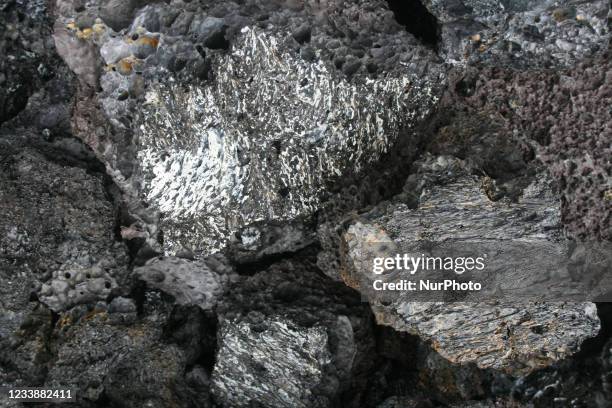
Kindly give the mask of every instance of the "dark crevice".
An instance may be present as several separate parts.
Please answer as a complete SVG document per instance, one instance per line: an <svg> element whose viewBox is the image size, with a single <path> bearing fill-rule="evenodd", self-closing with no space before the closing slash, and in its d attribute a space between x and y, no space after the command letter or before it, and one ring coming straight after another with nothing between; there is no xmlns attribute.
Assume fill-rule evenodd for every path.
<svg viewBox="0 0 612 408"><path fill-rule="evenodd" d="M59 138L51 141L46 141L34 134L24 133L28 136L24 140L24 145L28 145L44 156L48 161L67 167L81 168L93 175L106 175L105 165L95 157L94 152L79 139L71 136ZM60 143L61 139L71 146L65 146Z"/></svg>
<svg viewBox="0 0 612 408"><path fill-rule="evenodd" d="M15 89L12 93L8 95L7 101L5 101L4 106L0 107L0 124L7 122L15 117L26 108L30 95L32 91L26 87L18 84Z"/></svg>
<svg viewBox="0 0 612 408"><path fill-rule="evenodd" d="M295 252L284 252L263 257L251 262L237 263L234 266L236 271L239 275L252 276L261 271L265 270L276 263L289 259L305 259L317 254L321 249L319 243L314 243Z"/></svg>
<svg viewBox="0 0 612 408"><path fill-rule="evenodd" d="M135 280L133 284L132 288L128 297L133 299L136 305L136 309L139 316L143 316L145 313L145 307L147 287L145 283L139 280Z"/></svg>
<svg viewBox="0 0 612 408"><path fill-rule="evenodd" d="M186 371L189 371L195 367L199 366L204 368L208 374L212 373L217 349L217 333L218 329L216 316L210 312L206 312L195 306L187 306L177 305L173 309L166 324L163 328L163 338L170 344L175 344L185 351L186 359Z"/></svg>
<svg viewBox="0 0 612 408"><path fill-rule="evenodd" d="M596 303L598 315L601 323L601 328L599 332L595 337L585 340L578 351L574 357L575 361L580 361L589 357L599 356L605 345L610 339L612 336L612 303Z"/></svg>
<svg viewBox="0 0 612 408"><path fill-rule="evenodd" d="M100 407L105 407L105 408L114 406L108 396L105 390L103 390L102 393L95 402L95 406Z"/></svg>
<svg viewBox="0 0 612 408"><path fill-rule="evenodd" d="M121 228L123 219L123 215L127 210L126 206L122 199L121 191L108 174L104 172L103 176L104 188L107 199L113 204L113 208L115 221L114 230L115 241L122 241L121 232Z"/></svg>
<svg viewBox="0 0 612 408"><path fill-rule="evenodd" d="M424 44L429 47L437 51L439 39L439 25L437 20L422 3L417 0L388 0L387 2L394 15L397 22L406 28L406 30L412 34Z"/></svg>

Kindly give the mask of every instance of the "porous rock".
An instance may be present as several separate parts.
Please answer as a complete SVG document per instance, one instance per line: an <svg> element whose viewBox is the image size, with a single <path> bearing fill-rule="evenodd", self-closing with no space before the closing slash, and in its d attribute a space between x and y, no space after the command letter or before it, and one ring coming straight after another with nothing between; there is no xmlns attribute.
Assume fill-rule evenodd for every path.
<svg viewBox="0 0 612 408"><path fill-rule="evenodd" d="M93 97L78 97L98 118L111 124L110 138L99 138L89 118L76 110L76 133L93 147L134 208L146 201L149 219L160 219L164 234L164 250L172 254L185 248L205 254L224 248L233 234L253 224L280 223L311 218L321 205L327 186L345 174L359 173L389 149L401 131L411 128L431 111L445 77L434 53L421 45L386 13L382 2L357 21L352 17L360 5L338 1L325 5L309 2L302 7L280 11L271 4L262 4L236 12L231 5L189 4L175 19L167 18L173 11L173 4L149 6L135 12L133 25L117 33L117 27L103 25L89 34L71 24L82 13L96 13L98 2L88 2L85 11L62 9L56 24L65 25L66 38L62 40L62 55L86 83L94 84L71 61L84 55L86 47L100 48L106 63L118 58L119 41L132 44L132 57L110 64L98 75L102 90ZM336 27L348 32L341 41L324 28L310 34L314 60L306 61L300 55L300 43L290 36L298 26L303 32L309 19L323 15L336 15ZM138 97L130 98L129 77L141 75L147 90ZM368 61L389 72L385 79L364 69ZM153 38L145 51L133 48L146 38ZM172 24L147 24L153 15ZM256 24L268 10L269 25ZM154 241L156 226L144 226ZM360 30L364 45L360 45L354 30ZM298 39L305 44L305 34L298 34ZM400 65L391 63L394 58L402 60Z"/></svg>
<svg viewBox="0 0 612 408"><path fill-rule="evenodd" d="M54 323L54 312L60 312L79 304L105 301L113 289L117 292L128 291L131 285L127 270L128 256L124 245L116 241L113 232L115 223L113 206L106 195L103 179L99 173L88 171L85 163L65 149L61 143L49 143L32 129L19 131L3 129L0 139L3 155L0 182L0 216L0 296L0 364L8 371L1 381L3 385L22 386L42 386L48 369L46 363L53 358L49 345Z"/></svg>
<svg viewBox="0 0 612 408"><path fill-rule="evenodd" d="M172 257L159 259L155 258L149 261L143 266L134 269L134 273L151 287L158 289L174 297L177 304L198 306L203 310L210 310L214 308L219 299L223 296L232 280L236 279L230 266L224 265L222 260L205 262Z"/></svg>
<svg viewBox="0 0 612 408"><path fill-rule="evenodd" d="M582 60L602 54L608 46L610 29L608 19L609 4L605 1L567 1L555 2L543 0L529 1L481 1L477 0L455 1L425 0L425 4L437 19L440 26L440 50L448 62L504 66L510 66L520 68L554 68L570 67Z"/></svg>
<svg viewBox="0 0 612 408"><path fill-rule="evenodd" d="M610 351L604 305L587 303L417 303L404 298L400 303L366 305L354 291L320 273L354 284L355 269L348 266L359 245L345 246L343 275L336 273L337 239L328 236L340 230L348 244L373 235L411 238L423 234L437 241L475 233L496 240L511 236L554 250L569 237L610 238L610 113L609 5L604 1L423 1L432 17L403 27L391 1L180 1L16 0L0 5L0 168L0 233L0 386L78 386L78 407L213 406L209 390L219 406L379 406L492 406L610 405ZM242 276L238 277L220 259L203 256L223 248ZM423 149L438 155L460 156L464 162L442 157L411 165ZM543 160L560 190L550 193L548 178L534 161ZM70 136L69 115L74 133L90 146L101 162ZM457 213L474 222L467 230L451 220ZM358 218L346 214L368 205L375 207ZM371 310L389 327L374 327ZM312 261L322 244L318 269ZM417 32L425 27L432 39ZM523 376L516 380L499 372Z"/></svg>
<svg viewBox="0 0 612 408"><path fill-rule="evenodd" d="M457 98L453 98L452 104L464 103L472 109L493 119L509 140L519 135L532 146L531 150L546 166L558 185L561 197L561 215L564 228L571 237L581 240L609 240L612 235L610 196L612 167L608 159L612 153L610 143L612 113L604 108L611 103L612 66L609 47L603 55L581 61L571 69L551 70L469 69L462 73L455 85Z"/></svg>
<svg viewBox="0 0 612 408"><path fill-rule="evenodd" d="M50 161L38 150L26 147L32 134L20 132L7 135L0 141L6 148L6 159L3 163L4 170L2 210L5 230L2 235L5 242L2 259L6 262L11 258L22 259L20 263L3 268L10 282L19 282L9 277L22 275L22 289L11 288L11 296L17 296L14 305L20 305L30 297L30 292L35 293L41 301L55 311L61 311L77 304L106 299L112 290L118 290L119 284L129 288L127 249L123 244L114 240L114 207L107 199L102 177L86 173L85 169L77 167L66 167ZM43 152L54 153L54 145L42 143L40 147ZM17 150L20 145L23 150Z"/></svg>
<svg viewBox="0 0 612 408"><path fill-rule="evenodd" d="M330 281L318 272L311 255L297 260L278 262L251 277L244 277L233 284L228 294L218 307L221 332L213 377L213 393L218 401L237 406L247 406L249 399L268 407L281 406L333 406L342 400L357 407L363 399L368 378L367 374L373 363L374 339L368 307L358 297L340 283ZM298 352L301 343L305 344L307 355Z"/></svg>

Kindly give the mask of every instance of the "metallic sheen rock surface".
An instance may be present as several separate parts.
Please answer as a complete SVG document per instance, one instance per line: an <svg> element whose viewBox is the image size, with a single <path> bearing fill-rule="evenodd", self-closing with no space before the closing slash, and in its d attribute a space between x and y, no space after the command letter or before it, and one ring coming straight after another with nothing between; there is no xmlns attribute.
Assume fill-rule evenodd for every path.
<svg viewBox="0 0 612 408"><path fill-rule="evenodd" d="M255 326L239 321L229 321L222 324L220 335L220 347L212 377L212 392L218 402L225 406L248 407L253 400L266 407L323 407L330 406L329 402L321 400L315 389L321 385L325 365L330 364L330 356L327 346L327 334L323 328L300 328L289 320L279 319L277 320L265 320ZM242 367L248 367L244 372Z"/></svg>
<svg viewBox="0 0 612 408"><path fill-rule="evenodd" d="M76 15L68 9L56 23L66 25L55 32L58 50L81 79L92 86L92 70L83 73L83 67L105 65L98 78L102 89L97 96L101 113L116 132L132 140L100 140L86 130L79 135L90 144L107 166L116 183L123 188L129 200L142 200L150 211L162 213L160 227L164 232L164 249L171 254L184 248L207 254L223 249L233 234L254 223L284 222L311 217L320 207L328 185L348 174L358 174L388 151L400 134L424 119L436 104L444 78L443 70L430 50L416 44L403 48L408 60L387 73L348 75L324 57L323 51L315 52L313 60L304 59L296 50L297 44L283 27L262 28L240 23L227 52L202 49L192 36L207 37L214 21L224 27L224 20L197 14L189 27L189 36L154 26L162 32L150 32L146 20L149 12L161 15L168 11L160 6L154 9L146 8L126 32L116 33L100 20L87 32L74 27ZM204 78L187 77L168 66L168 59L176 63L180 57L184 63L202 64ZM412 42L409 34L396 25L390 27L389 37L393 34ZM93 57L85 53L93 47L100 50L101 56ZM93 2L87 10L96 11Z"/></svg>
<svg viewBox="0 0 612 408"><path fill-rule="evenodd" d="M367 307L354 292L341 283L332 282L322 276L314 264L312 255L305 254L295 259L278 262L251 276L243 276L231 285L227 294L217 307L221 330L212 378L215 398L228 406L247 406L249 399L266 407L287 406L335 406L342 400L358 405L368 383L367 373L373 369L372 353L374 353L375 337L373 323ZM238 388L239 378L248 384L243 388ZM301 343L305 344L305 355L301 350ZM259 381L265 384L263 388L256 385Z"/></svg>
<svg viewBox="0 0 612 408"><path fill-rule="evenodd" d="M442 407L609 408L612 404L612 305L602 302L539 302L560 293L549 289L535 299L514 299L508 289L526 287L537 290L553 276L540 267L549 256L562 253L573 239L609 244L612 234L612 107L611 9L606 0L9 0L0 3L0 387L76 387L78 408L203 408L262 407L425 408ZM389 300L365 292L359 262L373 240L396 239L403 248L445 248L478 236L500 250L521 239L532 265L502 274L497 299L461 295L424 302L405 295ZM577 282L599 282L601 264L577 273L560 262L559 277L573 271ZM22 406L0 396L0 407Z"/></svg>
<svg viewBox="0 0 612 408"><path fill-rule="evenodd" d="M455 159L427 157L419 163L421 169L417 173L424 181L417 208L411 209L400 202L364 215L364 219L351 222L344 234L344 262L341 274L345 283L359 290L369 301L379 323L389 325L398 330L416 334L431 342L433 347L444 357L455 363L475 363L482 368L493 368L515 374L526 373L563 359L579 350L582 342L598 333L600 324L594 303L550 302L538 302L537 295L519 304L511 298L494 298L489 301L439 302L431 295L431 301L403 291L390 300L379 298L367 285L373 270L363 260L368 258L368 251L380 251L373 244L377 242L398 244L398 253L417 251L419 242L426 241L431 244L480 241L492 243L502 250L519 240L537 247L547 242L553 245L546 250L554 251L565 243L559 234L559 205L550 201L553 196L546 192L545 180L527 187L519 203L491 202L478 179L466 174L465 165ZM502 277L527 282L539 271L525 271L525 276L513 277L514 271L500 271ZM536 215L525 218L521 213ZM516 256L531 256L524 252Z"/></svg>
<svg viewBox="0 0 612 408"><path fill-rule="evenodd" d="M434 80L427 83L412 75L382 80L367 80L362 84L352 84L336 75L332 68L321 63L312 64L279 49L279 40L255 29L245 28L229 56L222 58L213 65L217 87L193 87L154 85L147 93L141 121L136 122L137 154L143 176L141 195L164 213L163 229L167 231L168 248L181 246L209 250L219 249L225 239L239 228L263 220L286 221L311 214L319 207L321 194L327 182L348 172L357 173L387 150L409 118L423 118L434 100Z"/></svg>

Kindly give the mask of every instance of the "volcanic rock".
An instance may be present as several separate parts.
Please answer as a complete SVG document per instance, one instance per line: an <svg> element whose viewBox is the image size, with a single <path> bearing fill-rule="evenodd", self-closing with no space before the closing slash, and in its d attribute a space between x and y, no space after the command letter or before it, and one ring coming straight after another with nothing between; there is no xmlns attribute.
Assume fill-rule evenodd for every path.
<svg viewBox="0 0 612 408"><path fill-rule="evenodd" d="M423 178L417 208L410 208L400 201L372 210L361 218L347 223L343 237L344 262L340 272L345 283L361 291L369 300L378 322L417 335L430 342L441 355L455 363L475 363L482 368L492 368L516 374L547 366L578 351L583 341L596 335L600 327L594 304L589 302L541 302L542 292L523 298L504 297L496 291L500 287L513 291L512 283L522 282L528 287L546 279L542 268L529 269L528 263L546 257L541 251L564 253L567 243L559 234L560 212L558 203L554 204L552 193L546 191L546 181L537 182L524 190L522 200L515 204L507 201L491 202L478 177L466 174L465 166L455 159L429 157L420 162L417 174ZM515 258L524 257L526 266L515 270L511 263L502 266L493 279L497 278L492 296L488 298L463 298L417 297L408 291L391 298L380 298L370 287L373 277L371 265L365 261L372 253L385 256L385 247L396 244L398 253L420 254L424 243L428 247L452 248L453 242L462 246L472 242L492 253L498 248L503 252L522 251ZM556 299L563 300L563 291ZM529 248L534 248L536 252L529 254ZM524 243L515 249L516 242Z"/></svg>
<svg viewBox="0 0 612 408"><path fill-rule="evenodd" d="M196 9L192 3L169 26L145 23L155 13L162 21L172 10L172 5L149 7L136 12L133 25L119 32L116 27L101 25L89 35L71 24L81 14L64 9L55 24L66 26L55 31L60 53L83 81L91 86L99 82L103 90L94 89L95 97L80 98L84 110L76 109L76 131L97 153L133 208L146 202L147 211L132 209L136 218L158 219L155 214L161 213L160 226L164 231L164 248L156 244L157 227L143 219L141 229L149 232L149 243L153 249L174 253L185 248L205 255L224 248L231 236L252 225L276 224L311 218L320 207L327 186L344 175L358 173L388 150L400 133L420 122L435 105L444 76L435 56L383 13L374 9L357 22L349 17L360 5L345 6L338 1L325 6L313 3L290 12L292 24L278 20L280 13L268 17L276 25L261 29L256 23L257 7L239 18L236 10ZM308 61L299 56L299 42L286 41L291 30L305 43L306 21L320 13L338 16L336 29L358 29L373 42L372 59L381 68L375 76L361 70L367 57L366 50L348 50L351 35L332 47L326 29L312 34L311 44L315 47L316 60ZM140 97L127 97L131 76L142 76L146 91ZM106 122L108 139L95 136L98 128L84 111L95 113L96 123ZM90 51L99 49L108 65L96 76L94 66L103 65L100 56L93 62ZM132 44L132 57L113 63L123 54L121 42ZM333 64L334 58L347 59L340 72ZM97 2L89 2L85 13L96 14ZM389 29L384 32L377 30L384 20ZM399 58L403 63L390 65L390 59ZM389 72L384 79L379 76L385 68ZM146 49L138 45L148 38ZM229 40L227 48L219 44ZM183 28L172 29L179 22Z"/></svg>

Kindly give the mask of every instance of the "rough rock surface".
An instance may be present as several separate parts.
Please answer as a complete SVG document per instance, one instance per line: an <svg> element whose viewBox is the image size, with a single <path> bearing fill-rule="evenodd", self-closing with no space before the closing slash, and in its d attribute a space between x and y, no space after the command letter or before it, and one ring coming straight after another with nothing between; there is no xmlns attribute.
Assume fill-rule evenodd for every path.
<svg viewBox="0 0 612 408"><path fill-rule="evenodd" d="M143 266L134 269L134 273L151 287L158 289L174 297L177 304L198 306L203 310L212 310L220 298L224 295L231 280L236 279L231 267L225 265L222 259L209 259L207 263L199 261L193 261L172 257L158 259L153 259Z"/></svg>
<svg viewBox="0 0 612 408"><path fill-rule="evenodd" d="M102 178L89 175L83 168L65 168L49 161L40 153L27 148L15 151L20 142L24 146L27 136L18 135L5 137L1 143L12 142L5 156L3 175L6 179L2 192L4 231L2 235L6 241L3 252L3 261L12 260L3 271L17 277L21 268L25 282L28 275L34 278L29 289L36 293L41 301L57 312L78 304L106 299L110 292L128 284L127 263L127 252L123 243L113 241L115 223L113 206L107 199Z"/></svg>
<svg viewBox="0 0 612 408"><path fill-rule="evenodd" d="M611 235L611 114L610 2L600 0L357 0L168 0L6 0L0 10L0 386L78 386L78 407L426 407L609 407L612 401L611 308L605 303L452 302L448 303L380 302L354 290L356 267L348 268L347 229L355 240L383 227L387 236L452 241L469 233L495 240L518 237L556 251L570 240L609 242ZM479 221L461 229L455 218ZM0 406L19 406L0 395Z"/></svg>
<svg viewBox="0 0 612 408"><path fill-rule="evenodd" d="M612 169L609 159L611 153L610 140L612 115L606 107L610 105L612 77L609 50L600 58L580 62L576 67L566 70L517 71L499 70L467 71L456 84L461 102L473 109L487 115L496 115L495 120L509 138L521 135L527 139L532 150L547 166L561 190L562 216L565 227L569 234L578 239L590 239L609 240L611 236L610 176Z"/></svg>
<svg viewBox="0 0 612 408"><path fill-rule="evenodd" d="M219 338L219 349L212 378L214 398L229 406L248 406L250 400L267 406L335 406L342 399L358 404L368 381L367 374L373 363L368 357L374 350L372 321L365 304L347 288L339 283L330 283L316 267L310 254L291 261L282 261L250 277L244 277L235 283L218 308L222 334ZM246 387L236 390L236 381L244 383ZM297 364L301 369L289 369ZM265 384L265 392L260 385Z"/></svg>
<svg viewBox="0 0 612 408"><path fill-rule="evenodd" d="M544 271L540 266L530 271L529 265L545 255L540 251L557 252L567 243L560 235L559 205L550 202L553 193L546 191L546 181L538 180L526 188L518 204L505 201L492 202L488 196L487 184L465 172L465 163L443 157L427 157L417 164L417 184L422 188L416 208L412 209L400 201L375 210L347 226L343 237L345 250L342 277L347 284L361 291L369 300L379 323L418 335L432 342L434 348L451 361L458 363L474 362L481 368L494 368L516 373L544 367L577 351L584 340L597 335L600 325L594 303L541 303L535 296L518 305L516 299L498 296L487 301L446 303L441 299L418 299L411 292L405 292L389 301L376 297L376 292L368 289L369 280L374 279L370 265L362 260L368 258L368 251L380 251L374 242L391 243L398 245L398 253L415 253L422 249L418 246L426 241L430 246L442 243L448 247L452 242L485 244L488 251L502 250L510 252L512 258L524 256L526 264L521 270L527 276L515 276L513 269L497 271L503 279L529 284L530 279L542 280ZM517 239L526 245L516 248L522 252L513 254L512 246ZM529 254L529 247L538 249L535 254ZM494 286L500 288L505 282L498 282Z"/></svg>
<svg viewBox="0 0 612 408"><path fill-rule="evenodd" d="M92 21L92 26L82 29L77 22L86 15L93 19L101 16L94 2L78 13L65 2L60 3L55 35L59 52L84 83L102 88L83 109L97 110L98 119L111 125L113 138L95 136L102 130L83 115L75 125L76 133L96 151L130 201L141 200L147 204L149 213L160 211L165 250L175 252L185 248L206 254L223 248L231 236L254 223L283 222L311 217L319 208L328 185L343 175L357 174L388 150L400 133L420 122L436 103L444 76L434 54L415 40L375 1L363 13L360 2L346 9L342 1L325 5L311 2L264 17L265 10L274 6L255 5L251 8L214 7L210 4L191 4L177 15L172 5L148 6L136 13L133 23L118 33L104 23L104 18ZM348 31L343 40L329 38L334 16ZM307 35L310 20L327 18L329 22ZM391 68L389 59L400 59Z"/></svg>
<svg viewBox="0 0 612 408"><path fill-rule="evenodd" d="M0 61L0 123L10 120L26 107L29 97L54 75L53 71L59 63L59 57L51 52L54 47L51 35L52 16L47 13L47 3L41 0L24 2L4 2L0 10L2 17L0 21L0 53L3 57Z"/></svg>
<svg viewBox="0 0 612 408"><path fill-rule="evenodd" d="M79 390L79 400L86 404L95 403L128 406L170 406L185 407L192 406L196 400L199 406L207 406L208 394L206 388L188 387L189 373L198 367L187 368L188 356L179 343L167 344L162 340L165 329L172 319L170 311L154 294L150 294L144 304L144 314L136 317L136 310L125 301L122 308L98 306L89 309L77 308L61 316L55 330L53 344L54 360L45 382L46 387L71 387ZM132 319L126 320L126 315L131 315Z"/></svg>
<svg viewBox="0 0 612 408"><path fill-rule="evenodd" d="M219 396L218 401L225 406L250 406L251 401L256 401L265 406L292 407L330 406L325 402L319 400L316 390L321 384L325 366L330 363L330 356L327 347L327 334L323 328L296 329L291 321L275 320L266 320L252 326L247 322L229 321L220 328L220 340L221 346L217 355L217 363L212 377L213 393Z"/></svg>
<svg viewBox="0 0 612 408"><path fill-rule="evenodd" d="M40 146L41 152L27 146L28 138L36 138L27 134L5 135L0 143L4 145L2 205L3 223L2 268L7 280L18 287L5 286L8 295L28 299L31 292L37 295L41 301L56 311L63 310L76 304L105 299L112 290L127 283L127 251L122 243L114 241L114 210L106 195L102 176L89 175L84 168L62 166L48 160L44 154L61 153L60 149L52 144L42 142ZM23 301L7 301L7 305L19 306Z"/></svg>
<svg viewBox="0 0 612 408"><path fill-rule="evenodd" d="M509 66L521 68L556 68L573 66L578 61L603 53L609 44L610 27L608 21L609 4L605 1L559 1L537 0L530 1L426 0L425 3L440 24L440 50L447 60L457 63L479 63L504 67Z"/></svg>

